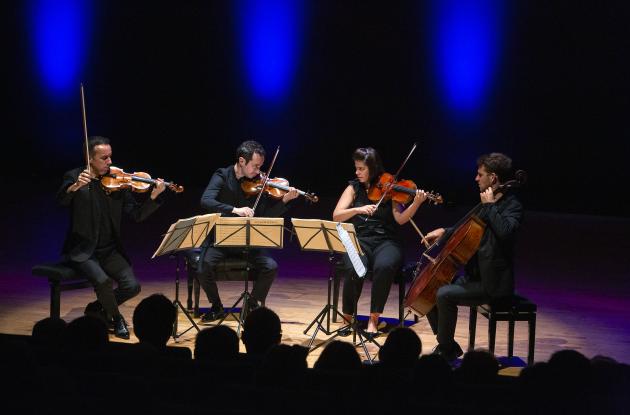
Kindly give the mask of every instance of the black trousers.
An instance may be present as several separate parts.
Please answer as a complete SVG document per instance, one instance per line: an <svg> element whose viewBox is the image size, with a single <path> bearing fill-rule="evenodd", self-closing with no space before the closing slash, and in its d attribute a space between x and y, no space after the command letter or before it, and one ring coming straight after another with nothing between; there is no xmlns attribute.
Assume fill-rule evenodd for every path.
<svg viewBox="0 0 630 415"><path fill-rule="evenodd" d="M361 238L360 243L365 255L361 257L366 269L372 270L372 283L370 313L382 313L388 297L393 281L401 269L403 258L403 252L399 243L390 239L376 238ZM358 299L361 293L363 285L363 279L358 277L347 254L343 255L343 267L344 279L342 309L344 314L353 314Z"/></svg>
<svg viewBox="0 0 630 415"><path fill-rule="evenodd" d="M128 261L115 248L97 250L87 261L71 264L93 284L97 299L106 311L108 318L120 315L118 307L126 301L140 293L141 287ZM113 281L117 281L117 287L113 289Z"/></svg>
<svg viewBox="0 0 630 415"><path fill-rule="evenodd" d="M209 302L213 305L217 305L222 304L217 285L217 277L215 272L216 266L219 262L227 257L231 257L244 258L243 248L221 248L209 247L206 252L203 258L203 264L199 264L202 270L198 273L198 278L201 286L207 295ZM248 260L251 264L254 278L253 288L251 294L257 302L264 302L267 296L271 286L277 275L278 266L275 260L265 255L265 251L260 249L250 249L248 253Z"/></svg>
<svg viewBox="0 0 630 415"><path fill-rule="evenodd" d="M467 277L461 276L454 283L440 287L437 292L437 304L426 316L433 331L437 336L438 343L446 350L451 350L454 345L454 338L457 321L458 311L458 305L469 306L474 306L486 303L491 299L486 293L480 281L469 281Z"/></svg>

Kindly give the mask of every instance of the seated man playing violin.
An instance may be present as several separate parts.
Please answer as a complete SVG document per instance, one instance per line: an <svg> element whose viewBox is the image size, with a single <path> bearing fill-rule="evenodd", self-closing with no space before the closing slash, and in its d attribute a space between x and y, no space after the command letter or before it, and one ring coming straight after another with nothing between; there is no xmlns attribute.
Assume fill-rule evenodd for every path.
<svg viewBox="0 0 630 415"><path fill-rule="evenodd" d="M394 277L400 269L403 259L402 243L399 237L399 227L410 220L427 197L423 190L413 190L413 202L405 209L397 202L392 201L391 197L377 205L378 199L372 201L368 196L369 190L379 182L379 178L385 173L378 153L372 148L358 148L352 155L355 171L356 179L350 181L341 196L333 213L333 221L349 221L354 224L361 247L365 254L362 260L367 268L373 270L373 281L371 295L370 315L367 328L367 333L377 333L378 320L384 309ZM343 314L345 319L350 322L362 289L363 281L354 270L348 254L344 254ZM350 335L350 330L344 330L341 335Z"/></svg>
<svg viewBox="0 0 630 415"><path fill-rule="evenodd" d="M142 221L158 208L162 202L158 196L166 189L163 179L157 179L149 197L141 204L132 196L130 187L113 192L103 187L100 182L101 178L108 173L112 162L112 151L109 139L96 136L88 139L89 169L77 168L65 173L57 195L58 202L63 206L70 208L70 224L62 252L66 260L93 284L97 300L86 307L86 314L93 314L103 318L113 326L115 336L128 339L129 333L126 323L117 306L140 293L140 286L131 267L129 258L124 251L120 235L120 226L123 213L138 221ZM117 288L113 290L113 281L117 281Z"/></svg>
<svg viewBox="0 0 630 415"><path fill-rule="evenodd" d="M298 191L292 187L279 199L275 199L265 193L261 196L255 212L253 210L257 197L249 197L243 189L242 182L259 176L261 168L265 160L265 150L257 141L245 141L236 149L236 162L224 168L220 168L214 173L201 198L201 206L210 213L220 213L225 216L260 217L279 217L287 211L286 203L298 197ZM242 248L221 248L212 246L214 235L210 234L203 243L198 277L211 305L210 311L202 316L202 322L210 322L223 318L225 314L218 290L215 273L216 265L226 257L243 257ZM277 263L260 249L251 249L248 255L255 276L255 280L249 303L250 310L264 302L277 273Z"/></svg>

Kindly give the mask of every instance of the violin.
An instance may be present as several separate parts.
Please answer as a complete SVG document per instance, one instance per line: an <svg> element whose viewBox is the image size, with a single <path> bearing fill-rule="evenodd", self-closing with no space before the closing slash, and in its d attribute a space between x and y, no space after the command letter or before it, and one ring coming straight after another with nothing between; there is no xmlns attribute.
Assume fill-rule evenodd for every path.
<svg viewBox="0 0 630 415"><path fill-rule="evenodd" d="M157 185L157 180L151 178L151 177L148 173L142 172L127 173L122 169L112 166L111 165L108 173L101 177L101 186L108 192L131 188L132 191L142 193L148 191L151 185ZM172 192L179 193L184 191L184 187L171 182L163 182Z"/></svg>
<svg viewBox="0 0 630 415"><path fill-rule="evenodd" d="M274 198L279 199L283 197L290 189L288 180L283 178L269 178L266 182L264 192ZM248 197L259 194L262 191L263 183L266 177L265 173L262 172L257 178L250 179L245 178L241 183L241 188ZM315 194L296 189L299 195L303 196L311 202L316 203L320 199Z"/></svg>
<svg viewBox="0 0 630 415"><path fill-rule="evenodd" d="M385 195L384 199L389 200L390 199L401 204L407 204L411 202L416 195L417 187L413 181L409 180L400 180L396 181L394 176L389 173L383 173L379 178L378 182L371 186L368 191L368 199L375 202L380 201L384 194ZM439 193L427 192L426 195L427 199L435 205L443 203L443 198Z"/></svg>

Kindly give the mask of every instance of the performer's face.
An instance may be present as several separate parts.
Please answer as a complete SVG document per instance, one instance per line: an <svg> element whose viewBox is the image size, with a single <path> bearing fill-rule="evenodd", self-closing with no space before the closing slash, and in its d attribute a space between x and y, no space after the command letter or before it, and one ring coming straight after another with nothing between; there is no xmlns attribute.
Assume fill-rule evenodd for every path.
<svg viewBox="0 0 630 415"><path fill-rule="evenodd" d="M110 145L104 144L99 144L94 147L94 151L91 157L90 165L92 169L92 173L96 176L101 176L107 173L112 162L111 155L112 157L112 150Z"/></svg>
<svg viewBox="0 0 630 415"><path fill-rule="evenodd" d="M369 180L369 169L365 162L356 160L354 161L355 165L355 174L359 181L359 182L363 183L367 183Z"/></svg>
<svg viewBox="0 0 630 415"><path fill-rule="evenodd" d="M255 177L260 174L260 169L264 163L264 157L257 153L254 153L251 160L246 163L244 158L239 158L239 165L241 169L242 175L250 179Z"/></svg>
<svg viewBox="0 0 630 415"><path fill-rule="evenodd" d="M495 173L490 173L486 170L485 166L481 165L477 170L477 174L475 180L478 184L480 192L482 192L491 187L497 184L497 177Z"/></svg>

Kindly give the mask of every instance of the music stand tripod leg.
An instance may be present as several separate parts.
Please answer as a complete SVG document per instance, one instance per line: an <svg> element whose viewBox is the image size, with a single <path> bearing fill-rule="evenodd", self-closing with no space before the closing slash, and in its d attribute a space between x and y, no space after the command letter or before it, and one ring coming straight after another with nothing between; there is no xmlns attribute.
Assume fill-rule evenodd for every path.
<svg viewBox="0 0 630 415"><path fill-rule="evenodd" d="M246 274L244 286L244 290L236 301L230 309L230 313L226 313L218 322L217 325L222 324L229 314L233 315L238 323L236 332L238 337L240 337L241 327L243 325L248 313L249 309L249 305L251 301L251 295L249 292L249 281L251 269L249 261L249 253L247 247L244 250L244 256L246 263ZM238 315L231 310L234 310L241 301L244 302Z"/></svg>
<svg viewBox="0 0 630 415"><path fill-rule="evenodd" d="M175 255L176 261L176 268L175 291L175 299L172 304L175 306L176 314L175 322L173 326L173 332L172 337L177 343L177 339L189 331L194 328L198 331L200 331L199 327L194 321L188 312L179 299L180 268L179 255L177 254ZM177 332L178 328L178 324L179 310L181 310L191 323L191 326L182 332L180 333Z"/></svg>

